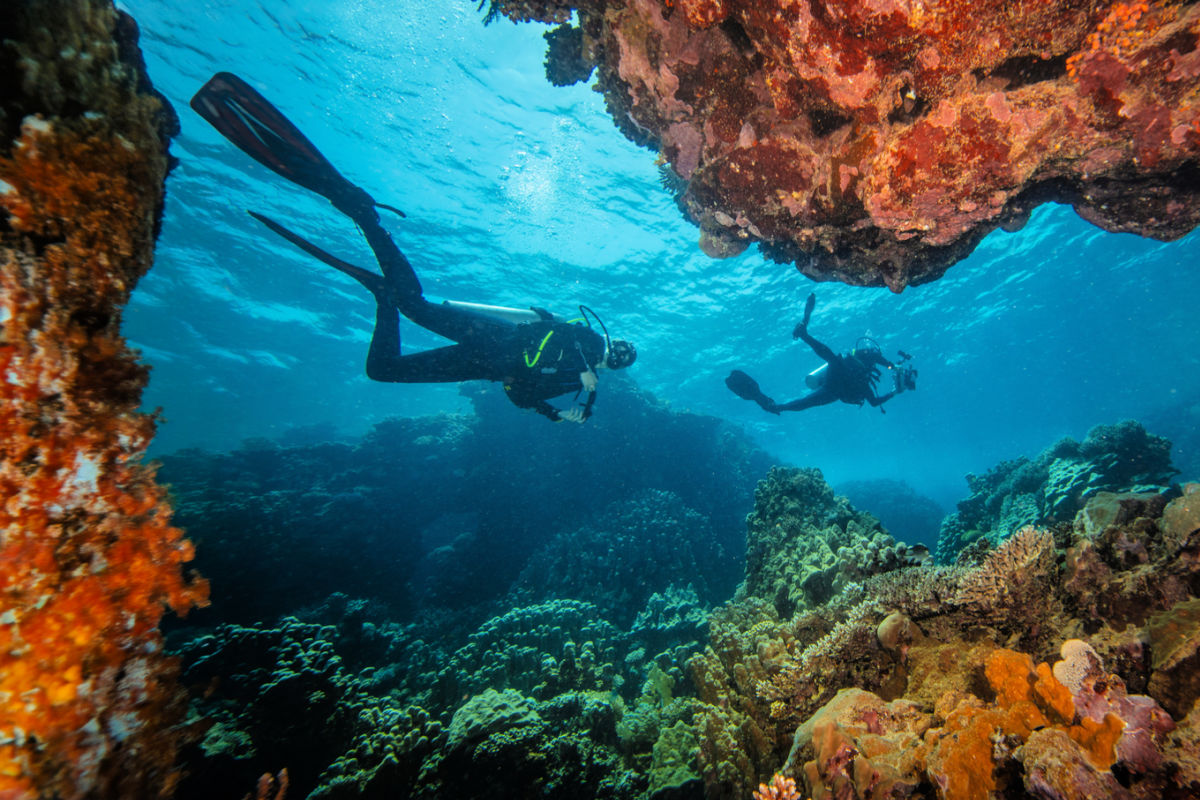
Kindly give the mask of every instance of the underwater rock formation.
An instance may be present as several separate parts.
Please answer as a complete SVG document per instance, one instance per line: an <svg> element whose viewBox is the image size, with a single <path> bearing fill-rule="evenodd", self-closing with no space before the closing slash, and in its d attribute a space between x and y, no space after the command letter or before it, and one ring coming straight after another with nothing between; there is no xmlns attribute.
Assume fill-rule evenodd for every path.
<svg viewBox="0 0 1200 800"><path fill-rule="evenodd" d="M581 44L560 32L550 43L546 70L554 82L591 73L577 62L595 65L609 112L619 129L632 141L658 150L681 210L700 228L701 249L716 257L737 254L756 241L766 253L815 279L900 289L936 279L998 226L1015 231L1043 201L1070 203L1083 218L1107 230L1172 240L1200 223L1200 6L1168 0L1005 2L886 3L851 0L736 2L729 0L490 0L488 16L566 24L576 12Z"/></svg>
<svg viewBox="0 0 1200 800"><path fill-rule="evenodd" d="M958 504L958 510L943 521L936 551L939 563L950 563L968 546L985 538L992 546L1026 525L1047 525L1072 521L1088 499L1101 492L1165 492L1175 471L1171 461L1171 443L1165 438L1148 433L1137 421L1127 420L1114 425L1099 425L1090 430L1082 443L1066 436L1030 461L1024 457L1001 464L981 476L968 475L966 479L972 494Z"/></svg>
<svg viewBox="0 0 1200 800"><path fill-rule="evenodd" d="M181 565L192 559L191 546L171 523L171 509L142 457L154 430L154 418L137 412L147 373L119 334L121 311L137 281L151 265L169 163L167 146L177 127L173 112L151 90L138 49L136 24L106 0L8 2L0 13L0 367L0 579L0 797L143 797L168 795L174 787L184 699L175 682L175 666L164 654L158 625L167 607L181 614L206 600L205 582L183 578Z"/></svg>
<svg viewBox="0 0 1200 800"><path fill-rule="evenodd" d="M745 595L769 600L783 617L822 604L851 582L861 581L869 576L920 563L929 554L923 545L911 548L888 535L873 516L854 510L846 499L835 495L818 470L774 467L755 491L755 509L748 517Z"/></svg>
<svg viewBox="0 0 1200 800"><path fill-rule="evenodd" d="M725 553L706 518L683 505L678 495L658 490L642 490L611 505L577 530L560 533L530 558L509 593L508 605L527 604L554 598L566 598L593 602L618 624L628 624L645 605L652 594L674 587L691 586L695 595L712 605L731 595L741 553Z"/></svg>
<svg viewBox="0 0 1200 800"><path fill-rule="evenodd" d="M741 596L711 615L709 646L690 662L700 701L695 721L708 797L740 798L779 771L803 784L801 796L951 798L1187 797L1200 792L1200 773L1194 752L1200 683L1195 678L1200 648L1200 485L1188 484L1170 493L1097 494L1059 532L1065 547L1048 531L1027 527L1010 536L977 565L911 567L887 572L846 586L825 602L786 616L761 597ZM821 492L810 490L807 503L821 499Z"/></svg>
<svg viewBox="0 0 1200 800"><path fill-rule="evenodd" d="M515 415L500 389L469 389L478 415L392 419L380 423L358 440L288 446L252 439L230 454L187 450L162 457L161 475L176 499L177 519L196 543L198 568L222 589L204 618L208 623L270 621L299 607L321 603L331 592L348 591L390 604L397 619L409 618L421 608L460 609L479 606L479 619L491 615L524 571L569 566L545 585L548 593L523 595L521 603L539 602L595 576L594 570L631 566L662 553L665 560L658 574L637 570L616 581L583 587L584 595L558 595L599 601L608 588L615 618L626 624L652 593L692 583L709 605L727 598L737 583L744 540L743 520L757 479L772 461L741 432L713 417L671 412L625 383L614 379L603 395L604 411L585 426L548 435L537 415ZM288 563L288 570L262 570L262 563ZM604 459L579 457L579 452L606 454ZM624 543L609 556L609 547L619 537ZM497 458L503 453L521 453L520 458Z"/></svg>

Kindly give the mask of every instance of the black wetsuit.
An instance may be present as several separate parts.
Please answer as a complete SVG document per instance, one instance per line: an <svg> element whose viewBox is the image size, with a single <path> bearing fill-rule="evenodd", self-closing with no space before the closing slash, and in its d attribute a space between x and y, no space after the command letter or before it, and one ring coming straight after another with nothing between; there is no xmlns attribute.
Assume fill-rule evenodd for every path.
<svg viewBox="0 0 1200 800"><path fill-rule="evenodd" d="M530 408L555 421L561 416L546 400L582 390L581 373L594 369L604 357L605 345L602 337L586 325L546 319L517 325L426 300L413 267L381 225L373 208L342 208L362 230L384 274L387 286L386 297L377 292L376 322L366 365L367 377L380 382L426 383L486 380L503 383L506 395L517 407ZM456 342L452 345L412 354L401 354L399 313L420 326ZM590 402L584 412L590 415Z"/></svg>
<svg viewBox="0 0 1200 800"><path fill-rule="evenodd" d="M827 365L822 385L806 395L788 403L774 406L773 411L797 411L838 401L860 405L865 401L874 407L880 406L894 395L894 391L879 397L875 391L876 382L880 376L879 366L894 367L878 350L870 349L857 350L853 355L839 355L826 345L809 335L805 327L798 327L796 333Z"/></svg>

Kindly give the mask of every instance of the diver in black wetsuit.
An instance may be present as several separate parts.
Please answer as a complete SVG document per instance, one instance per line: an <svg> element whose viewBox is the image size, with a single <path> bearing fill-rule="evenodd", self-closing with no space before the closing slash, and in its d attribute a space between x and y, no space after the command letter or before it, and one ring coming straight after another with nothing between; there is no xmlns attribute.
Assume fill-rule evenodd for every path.
<svg viewBox="0 0 1200 800"><path fill-rule="evenodd" d="M861 406L865 402L882 410L882 405L897 394L916 388L917 371L914 367L904 365L911 357L901 351L901 364L897 365L884 357L877 344L868 339L862 347L856 347L845 355L835 354L831 348L811 336L806 330L816 303L815 293L807 298L803 319L793 330L793 339L802 339L827 364L807 377L812 391L800 398L781 405L762 392L757 382L747 374L739 370L732 371L725 381L730 390L742 398L756 402L769 413L779 414L783 411L798 411L838 401ZM881 396L876 393L876 384L881 375L880 367L886 367L893 375L893 390Z"/></svg>
<svg viewBox="0 0 1200 800"><path fill-rule="evenodd" d="M262 215L250 212L255 219L311 255L353 277L373 294L377 304L376 321L366 364L367 377L382 382L425 383L488 380L502 383L507 397L518 407L530 408L551 419L584 422L591 414L600 368L618 369L630 366L637 357L632 343L599 335L586 321L591 309L581 306L581 319L566 322L541 309L515 310L427 300L412 266L380 223L376 206L403 213L374 201L366 192L343 177L283 114L240 78L229 73L218 73L193 98L190 105L236 146L278 174L325 197L359 226L380 265L382 276L343 261ZM401 354L399 320L401 313L417 324L456 343L424 352ZM588 394L586 404L559 411L547 399L584 391Z"/></svg>

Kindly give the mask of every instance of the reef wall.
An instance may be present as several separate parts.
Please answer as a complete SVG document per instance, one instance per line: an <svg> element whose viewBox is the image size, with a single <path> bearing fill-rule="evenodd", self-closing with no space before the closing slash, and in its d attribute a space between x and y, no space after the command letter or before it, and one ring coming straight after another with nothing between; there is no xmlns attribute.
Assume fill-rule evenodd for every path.
<svg viewBox="0 0 1200 800"><path fill-rule="evenodd" d="M750 242L815 279L901 289L938 278L996 228L1018 229L1035 206L1047 201L1070 203L1083 218L1107 230L1171 240L1192 230L1200 217L1200 4L1163 1L988 0L899 3L876 0L491 0L488 15L563 24L548 35L547 75L555 84L583 80L598 68L598 85L616 125L634 142L659 150L666 185L676 192L679 207L701 229L700 247L717 258L742 252Z"/></svg>
<svg viewBox="0 0 1200 800"><path fill-rule="evenodd" d="M190 545L170 522L170 510L149 469L138 462L154 431L154 419L137 411L147 372L119 335L120 312L138 278L150 267L169 165L167 146L177 124L172 111L150 89L137 47L137 26L107 0L6 2L0 12L0 302L0 537L0 797L160 797L172 792L183 705L172 661L164 656L157 626L166 606L180 613L206 600L204 581L184 578L180 565L192 558Z"/></svg>

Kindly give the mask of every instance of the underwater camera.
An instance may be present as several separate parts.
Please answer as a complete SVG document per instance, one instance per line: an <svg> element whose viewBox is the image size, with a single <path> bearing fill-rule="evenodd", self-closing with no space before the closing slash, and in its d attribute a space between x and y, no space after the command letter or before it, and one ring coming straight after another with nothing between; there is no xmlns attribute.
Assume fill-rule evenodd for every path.
<svg viewBox="0 0 1200 800"><path fill-rule="evenodd" d="M918 372L916 368L910 364L904 364L894 368L894 374L895 392L900 393L910 390L916 390L916 380L918 376Z"/></svg>

